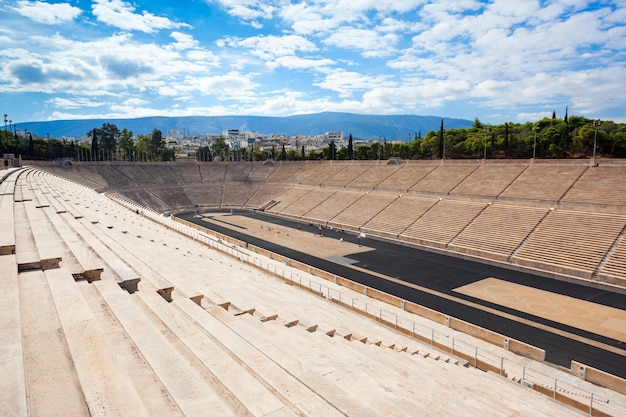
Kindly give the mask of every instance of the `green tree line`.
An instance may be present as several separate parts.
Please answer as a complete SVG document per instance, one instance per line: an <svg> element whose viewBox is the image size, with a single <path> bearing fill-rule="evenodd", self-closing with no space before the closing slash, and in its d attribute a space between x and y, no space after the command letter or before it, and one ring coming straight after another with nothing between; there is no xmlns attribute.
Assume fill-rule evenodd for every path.
<svg viewBox="0 0 626 417"><path fill-rule="evenodd" d="M285 144L276 144L270 149L258 146L233 150L224 139L220 138L210 145L198 148L197 161L260 161L269 159L278 160L365 160L394 158L409 159L462 159L563 158L588 158L592 156L612 158L626 158L626 124L605 120L594 120L579 116L568 117L567 112L564 118L557 118L555 114L535 122L517 123L508 122L497 125L484 124L476 118L470 128L446 129L442 122L440 129L427 132L425 136L416 132L412 141L378 141L364 145L355 143L350 133L347 146L339 147L333 142L321 149L305 151L304 145L293 149L285 149ZM101 127L92 129L87 135L91 140L91 145L66 140L35 138L30 134L25 137L6 130L0 130L0 153L13 153L27 159L46 159L67 158L90 161L116 160L131 161L169 161L175 159L175 150L167 147L160 130L155 129L149 134L139 134L133 141L133 132L126 129L120 130L115 124L105 123Z"/></svg>
<svg viewBox="0 0 626 417"><path fill-rule="evenodd" d="M553 159L601 157L610 158L626 158L626 124L603 120L596 120L578 116L567 117L567 113L563 119L547 117L536 122L516 123L508 122L498 125L487 125L476 119L470 128L446 129L442 122L440 129L436 131L429 131L423 138L420 132L416 132L413 140L389 142L385 139L366 145L355 146L350 133L347 146L338 147L333 141L324 148L316 150L292 149L276 152L275 148L268 150L259 147L234 151L223 141L199 149L197 157L199 161L226 160L264 160L268 159L283 160L364 160L398 158L403 159L474 159L527 159L532 158Z"/></svg>
<svg viewBox="0 0 626 417"><path fill-rule="evenodd" d="M175 151L167 147L164 139L160 130L155 129L149 134L138 134L135 142L133 138L133 132L126 129L119 130L115 124L104 123L101 128L95 128L86 134L92 140L90 145L64 139L46 138L33 138L32 133L24 137L4 130L0 130L0 154L11 153L21 155L23 159L48 160L63 158L88 161L109 161L113 160L134 161L169 161L175 159Z"/></svg>

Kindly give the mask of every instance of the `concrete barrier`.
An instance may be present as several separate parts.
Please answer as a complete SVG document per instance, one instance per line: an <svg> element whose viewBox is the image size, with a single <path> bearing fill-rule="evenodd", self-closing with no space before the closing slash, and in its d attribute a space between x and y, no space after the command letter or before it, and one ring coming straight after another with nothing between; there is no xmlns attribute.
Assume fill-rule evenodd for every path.
<svg viewBox="0 0 626 417"><path fill-rule="evenodd" d="M545 359L545 350L541 349L520 341L513 339L508 339L509 351L510 351L519 355L527 357L537 361L543 362Z"/></svg>
<svg viewBox="0 0 626 417"><path fill-rule="evenodd" d="M608 388L622 394L626 395L626 379L624 379L597 369L575 361L571 361L570 372L582 379L602 387Z"/></svg>

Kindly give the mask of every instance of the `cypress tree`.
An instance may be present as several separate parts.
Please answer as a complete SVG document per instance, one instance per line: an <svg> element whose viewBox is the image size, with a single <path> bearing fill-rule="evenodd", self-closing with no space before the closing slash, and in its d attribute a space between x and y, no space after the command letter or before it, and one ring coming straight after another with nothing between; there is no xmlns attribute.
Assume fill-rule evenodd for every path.
<svg viewBox="0 0 626 417"><path fill-rule="evenodd" d="M508 156L509 150L509 126L507 121L505 124L504 143L505 158L509 157Z"/></svg>
<svg viewBox="0 0 626 417"><path fill-rule="evenodd" d="M336 146L333 139L331 142L330 141L329 146L328 155L330 160L334 160L336 155Z"/></svg>
<svg viewBox="0 0 626 417"><path fill-rule="evenodd" d="M564 118L565 126L562 127L561 132L561 147L564 152L567 152L569 145L569 135L568 114L568 106L566 106L565 114Z"/></svg>
<svg viewBox="0 0 626 417"><path fill-rule="evenodd" d="M443 117L441 120L441 124L439 134L439 140L438 149L440 158L442 159L445 157L444 153L445 151L445 147L444 143L445 137L444 122Z"/></svg>
<svg viewBox="0 0 626 417"><path fill-rule="evenodd" d="M32 158L34 157L34 142L33 138L32 133L29 133L29 137L28 152L29 157Z"/></svg>
<svg viewBox="0 0 626 417"><path fill-rule="evenodd" d="M96 133L96 129L94 127L92 135L92 142L91 146L92 150L92 160L98 160L99 147L98 146L98 141Z"/></svg>
<svg viewBox="0 0 626 417"><path fill-rule="evenodd" d="M348 151L348 159L352 160L354 159L353 144L353 138L351 133L350 132L348 146L347 153Z"/></svg>

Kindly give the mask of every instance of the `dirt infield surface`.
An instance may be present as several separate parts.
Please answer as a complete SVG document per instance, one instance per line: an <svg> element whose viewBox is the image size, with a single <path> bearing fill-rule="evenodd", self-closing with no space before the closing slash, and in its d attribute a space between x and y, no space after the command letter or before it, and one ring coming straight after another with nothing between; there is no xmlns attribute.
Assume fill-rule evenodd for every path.
<svg viewBox="0 0 626 417"><path fill-rule="evenodd" d="M341 240L341 230L319 229L317 233L313 233L281 226L244 216L234 215L219 215L213 214L202 216L204 221L213 223L275 243L279 245L291 248L310 255L331 260L337 257L345 257L350 254L366 252L374 249ZM334 238L329 239L330 235Z"/></svg>
<svg viewBox="0 0 626 417"><path fill-rule="evenodd" d="M473 297L551 320L618 340L626 340L626 311L534 288L509 282L495 278L487 278L480 281L455 289L455 291Z"/></svg>

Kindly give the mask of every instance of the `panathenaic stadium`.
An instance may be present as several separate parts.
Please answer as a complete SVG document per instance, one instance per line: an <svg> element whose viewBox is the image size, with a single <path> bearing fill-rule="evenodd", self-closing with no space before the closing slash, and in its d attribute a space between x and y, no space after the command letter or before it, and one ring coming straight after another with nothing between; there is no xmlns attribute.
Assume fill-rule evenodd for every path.
<svg viewBox="0 0 626 417"><path fill-rule="evenodd" d="M626 164L622 161L523 161L369 161L154 163L42 163L0 171L0 287L4 297L0 307L0 416L565 416L626 416Z"/></svg>

